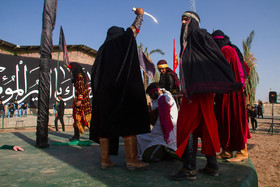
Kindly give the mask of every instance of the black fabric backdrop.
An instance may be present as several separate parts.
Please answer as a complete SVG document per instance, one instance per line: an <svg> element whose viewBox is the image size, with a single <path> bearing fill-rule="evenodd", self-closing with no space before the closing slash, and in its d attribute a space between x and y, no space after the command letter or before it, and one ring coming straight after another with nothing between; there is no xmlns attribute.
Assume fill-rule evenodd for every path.
<svg viewBox="0 0 280 187"><path fill-rule="evenodd" d="M39 73L39 66L40 58L36 58L16 56L0 54L0 96L4 104L8 103L12 100L18 100L18 103L28 103L30 108L37 108L38 104L38 95ZM66 67L62 61L59 62L58 71L57 68L57 60L52 60L50 64L50 97L49 108L53 108L53 104L55 103L56 99L56 77L58 81L57 87L58 89L57 93L62 95L62 97L66 104L66 108L71 108L73 103L74 89L72 82L72 77L70 71ZM90 98L92 97L90 84L91 76L90 78L91 65L81 64L89 80Z"/></svg>

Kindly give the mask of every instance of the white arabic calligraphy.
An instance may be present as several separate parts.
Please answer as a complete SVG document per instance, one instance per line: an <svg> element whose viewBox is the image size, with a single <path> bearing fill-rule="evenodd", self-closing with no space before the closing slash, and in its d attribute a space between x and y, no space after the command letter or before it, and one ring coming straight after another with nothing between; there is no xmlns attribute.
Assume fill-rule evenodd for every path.
<svg viewBox="0 0 280 187"><path fill-rule="evenodd" d="M39 66L33 67L31 69L29 64L24 62L24 60L20 60L15 63L15 68L14 75L12 70L7 67L0 66L0 71L2 79L2 86L0 86L0 94L4 96L2 96L3 101L3 105L9 102L13 99L17 99L19 103L25 102L30 96L30 101L38 101L38 97L39 90L38 92L39 78L38 76L39 72ZM74 86L71 81L72 80L71 75L69 69L61 65L58 69L54 67L50 69L50 99L56 99L58 94L62 94L64 102L72 100L75 94L75 90ZM86 70L86 74L89 80L91 79L90 73ZM72 107L72 103L67 103L68 107ZM56 82L57 84L57 90L54 88ZM90 92L91 94L91 88L89 88ZM90 94L90 98L92 97Z"/></svg>
<svg viewBox="0 0 280 187"><path fill-rule="evenodd" d="M3 72L6 68L1 66L0 67L0 72Z"/></svg>

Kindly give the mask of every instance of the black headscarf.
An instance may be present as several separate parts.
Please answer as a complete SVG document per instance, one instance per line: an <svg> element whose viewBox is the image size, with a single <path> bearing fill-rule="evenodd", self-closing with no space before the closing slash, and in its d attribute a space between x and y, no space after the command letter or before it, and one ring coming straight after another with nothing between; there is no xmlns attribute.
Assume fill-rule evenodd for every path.
<svg viewBox="0 0 280 187"><path fill-rule="evenodd" d="M93 91L97 88L97 84L99 81L99 76L100 78L99 72L102 70L100 70L102 58L103 54L103 50L106 44L113 39L121 36L125 32L123 28L122 27L112 26L107 30L107 34L106 38L104 42L100 47L98 50L98 52L94 63L91 70L92 74L92 87Z"/></svg>
<svg viewBox="0 0 280 187"><path fill-rule="evenodd" d="M71 69L70 67L72 74L72 78L73 76L72 83L74 83L75 85L76 79L78 74L81 73L84 79L84 83L87 84L87 80L86 75L81 66L79 66L81 65L75 62L71 62L73 63L70 63Z"/></svg>
<svg viewBox="0 0 280 187"><path fill-rule="evenodd" d="M226 35L220 30L216 30L211 34L215 41L219 47L220 49L225 46L227 45L233 47L237 53L243 69L244 74L244 78L247 79L249 71L250 70L248 66L244 61L244 58L241 52L237 46L231 43L230 38Z"/></svg>
<svg viewBox="0 0 280 187"><path fill-rule="evenodd" d="M234 74L229 64L221 52L221 51L209 33L204 29L200 29L199 24L200 20L197 14L191 11L186 11L182 17L186 16L190 18L187 24L183 25L182 26L180 38L181 49L180 54L180 75L183 94L188 98L192 95L196 93L228 93L241 88L241 85L236 82Z"/></svg>
<svg viewBox="0 0 280 187"><path fill-rule="evenodd" d="M117 37L122 35L125 31L122 27L113 26L109 28L107 32L107 36L104 43L105 43L110 40Z"/></svg>

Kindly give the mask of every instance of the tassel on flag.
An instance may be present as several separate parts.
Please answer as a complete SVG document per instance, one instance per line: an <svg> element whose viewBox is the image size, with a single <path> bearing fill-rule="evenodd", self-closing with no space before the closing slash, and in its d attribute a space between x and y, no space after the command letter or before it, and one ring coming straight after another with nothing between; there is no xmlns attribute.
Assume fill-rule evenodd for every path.
<svg viewBox="0 0 280 187"><path fill-rule="evenodd" d="M145 71L148 76L152 78L154 77L156 69L155 71L155 67L153 63L148 60L146 56L140 48L139 49L139 61L140 67L141 67L143 71Z"/></svg>
<svg viewBox="0 0 280 187"><path fill-rule="evenodd" d="M60 30L59 45L59 50L62 51L63 51L63 60L67 66L68 68L69 64L69 58L68 56L66 43L63 30L61 25Z"/></svg>
<svg viewBox="0 0 280 187"><path fill-rule="evenodd" d="M174 73L175 71L178 66L178 59L175 47L175 38L174 40L174 45L173 58L173 69Z"/></svg>

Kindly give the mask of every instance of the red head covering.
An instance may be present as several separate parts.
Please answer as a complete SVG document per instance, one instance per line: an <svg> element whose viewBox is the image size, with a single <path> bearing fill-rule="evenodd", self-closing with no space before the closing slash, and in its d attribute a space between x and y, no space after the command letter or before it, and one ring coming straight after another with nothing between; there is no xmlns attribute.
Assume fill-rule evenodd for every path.
<svg viewBox="0 0 280 187"><path fill-rule="evenodd" d="M166 61L164 60L160 60L159 62L158 60L157 67L160 68L167 68L168 66Z"/></svg>

